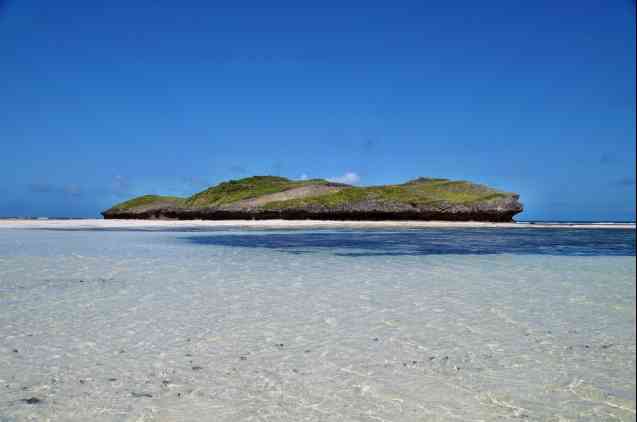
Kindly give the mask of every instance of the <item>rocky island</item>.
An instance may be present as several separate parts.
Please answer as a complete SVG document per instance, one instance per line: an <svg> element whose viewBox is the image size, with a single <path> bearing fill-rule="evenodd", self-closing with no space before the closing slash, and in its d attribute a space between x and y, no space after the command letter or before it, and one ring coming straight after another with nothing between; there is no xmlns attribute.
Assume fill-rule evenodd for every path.
<svg viewBox="0 0 637 422"><path fill-rule="evenodd" d="M255 176L243 179L224 182L186 198L154 195L144 195L118 204L101 213L105 219L176 219L180 220L279 219L349 220L424 220L459 221L512 222L513 216L524 210L518 194L500 191L486 186L465 181L431 178L419 178L402 184L362 187L332 182L323 179L295 180L274 176Z"/></svg>

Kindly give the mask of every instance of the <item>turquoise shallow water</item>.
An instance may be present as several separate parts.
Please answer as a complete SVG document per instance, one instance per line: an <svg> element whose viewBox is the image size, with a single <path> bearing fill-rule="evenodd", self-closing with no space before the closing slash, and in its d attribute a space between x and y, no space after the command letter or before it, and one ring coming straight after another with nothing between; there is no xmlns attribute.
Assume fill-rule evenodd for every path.
<svg viewBox="0 0 637 422"><path fill-rule="evenodd" d="M615 420L635 421L635 230L487 229L399 230L395 231L225 231L199 232L0 230L0 421L280 421Z"/></svg>

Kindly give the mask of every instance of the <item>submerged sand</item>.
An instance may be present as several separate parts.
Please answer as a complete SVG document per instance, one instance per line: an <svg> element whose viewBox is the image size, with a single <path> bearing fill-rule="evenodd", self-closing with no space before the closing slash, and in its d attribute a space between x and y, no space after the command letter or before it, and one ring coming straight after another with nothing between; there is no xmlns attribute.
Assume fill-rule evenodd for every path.
<svg viewBox="0 0 637 422"><path fill-rule="evenodd" d="M258 229L206 231L107 229L0 229L0 422L269 422L578 421L635 421L635 251L622 245L634 240L634 231L576 230L428 230L370 232L337 230L268 232ZM179 223L138 221L139 227L169 227ZM527 253L510 253L514 243L529 244ZM119 221L98 222L100 226L130 224ZM577 255L598 246L591 256ZM87 222L59 222L67 227Z"/></svg>

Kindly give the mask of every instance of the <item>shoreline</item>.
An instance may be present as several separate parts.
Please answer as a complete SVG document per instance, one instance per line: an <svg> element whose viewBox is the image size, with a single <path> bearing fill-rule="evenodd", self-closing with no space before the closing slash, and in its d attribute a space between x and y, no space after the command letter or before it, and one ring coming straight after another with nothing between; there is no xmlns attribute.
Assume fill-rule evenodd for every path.
<svg viewBox="0 0 637 422"><path fill-rule="evenodd" d="M390 229L433 228L524 228L528 229L539 228L598 229L636 229L635 223L593 223L589 224L575 223L530 223L522 222L502 223L480 222L422 221L347 221L325 220L143 220L107 219L0 219L0 229L111 229L118 230L135 229L139 230L188 229L277 229L361 229L386 228Z"/></svg>

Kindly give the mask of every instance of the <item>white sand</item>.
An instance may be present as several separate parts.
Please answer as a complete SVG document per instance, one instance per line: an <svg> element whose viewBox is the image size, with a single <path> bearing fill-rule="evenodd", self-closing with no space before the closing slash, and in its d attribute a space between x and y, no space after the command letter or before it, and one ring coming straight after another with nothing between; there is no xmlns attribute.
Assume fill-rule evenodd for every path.
<svg viewBox="0 0 637 422"><path fill-rule="evenodd" d="M305 229L324 228L345 229L368 228L574 228L591 229L600 228L635 229L635 224L583 224L499 223L477 222L416 221L333 221L311 220L189 220L182 221L172 220L114 220L94 219L60 220L51 219L42 220L7 219L0 221L0 229L24 229L28 228L39 229L146 229L150 230L173 229L239 228L272 229Z"/></svg>

